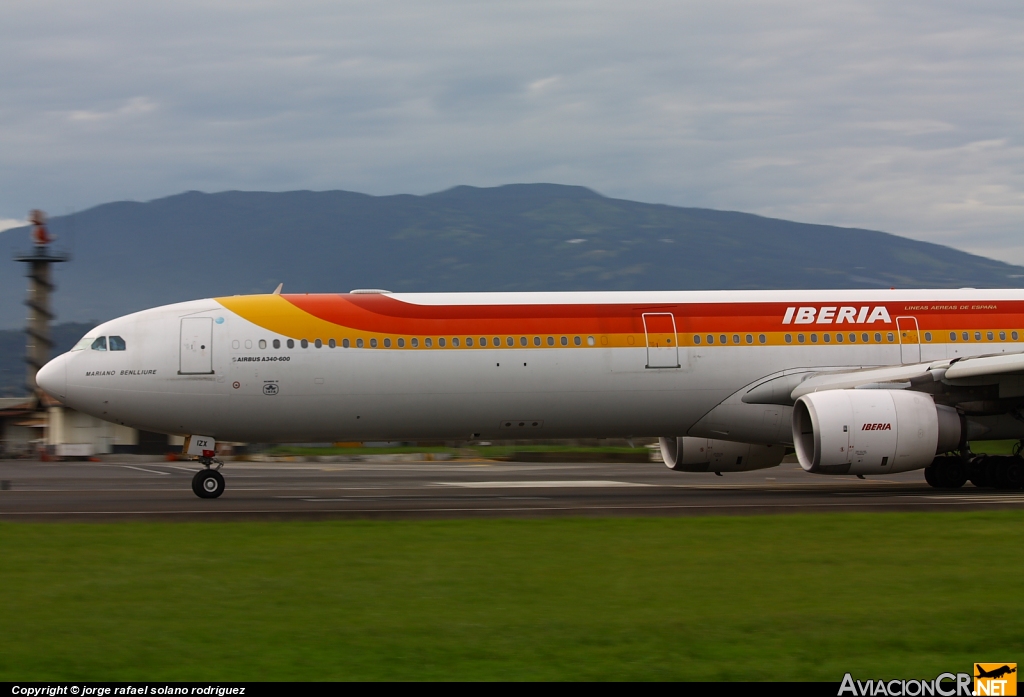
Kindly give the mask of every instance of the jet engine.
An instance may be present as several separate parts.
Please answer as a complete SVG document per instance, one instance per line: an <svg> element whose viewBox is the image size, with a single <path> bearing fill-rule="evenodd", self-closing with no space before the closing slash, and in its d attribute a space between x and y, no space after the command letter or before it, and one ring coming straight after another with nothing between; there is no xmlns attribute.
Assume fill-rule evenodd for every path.
<svg viewBox="0 0 1024 697"><path fill-rule="evenodd" d="M812 393L799 397L794 407L792 422L794 445L799 462L805 471L826 474L880 474L908 471L929 466L937 454L960 448L966 432L965 420L955 409L935 404L930 395L905 390L845 389Z"/></svg>
<svg viewBox="0 0 1024 697"><path fill-rule="evenodd" d="M674 470L692 472L735 472L755 470L777 466L785 455L785 447L781 445L759 445L704 438L686 437L662 438L658 440L665 465Z"/></svg>

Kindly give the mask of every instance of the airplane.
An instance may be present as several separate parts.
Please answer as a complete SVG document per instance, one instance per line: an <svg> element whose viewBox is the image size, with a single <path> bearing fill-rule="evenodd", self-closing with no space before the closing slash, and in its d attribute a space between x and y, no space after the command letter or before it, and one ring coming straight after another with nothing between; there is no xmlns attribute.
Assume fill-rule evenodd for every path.
<svg viewBox="0 0 1024 697"><path fill-rule="evenodd" d="M1004 665L990 671L987 671L980 667L980 665L976 664L976 668L979 673L973 677L980 678L991 678L996 679L1001 678L1006 675L1011 674L1016 672L1016 667L1012 668L1008 665Z"/></svg>
<svg viewBox="0 0 1024 697"><path fill-rule="evenodd" d="M203 465L193 480L193 492L214 499L225 491L216 442L295 442L658 437L664 463L674 471L727 473L774 467L793 449L804 471L825 475L883 475L920 469L934 488L958 488L969 479L977 486L1024 487L1024 460L1018 457L971 457L972 439L1024 439L1024 290L851 290L491 293L392 293L378 288L331 294L283 294L280 287L272 294L210 298L149 309L103 323L39 371L37 385L66 406L120 425L187 437L183 452Z"/></svg>

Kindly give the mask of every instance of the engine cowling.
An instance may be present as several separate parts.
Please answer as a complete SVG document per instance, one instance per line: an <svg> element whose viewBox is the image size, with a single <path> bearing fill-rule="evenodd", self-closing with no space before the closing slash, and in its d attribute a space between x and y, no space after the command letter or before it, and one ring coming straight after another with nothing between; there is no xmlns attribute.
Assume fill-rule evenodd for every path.
<svg viewBox="0 0 1024 697"><path fill-rule="evenodd" d="M930 395L903 390L861 390L847 389L813 393L799 397L794 407L792 422L794 444L799 462L805 471L826 474L878 474L908 471L928 466L937 454L957 449L961 444L965 429L963 419L955 409L935 404Z"/></svg>
<svg viewBox="0 0 1024 697"><path fill-rule="evenodd" d="M689 437L663 437L658 439L664 464L675 471L700 472L734 472L747 471L777 466L785 455L785 447L780 445L758 445L713 439Z"/></svg>

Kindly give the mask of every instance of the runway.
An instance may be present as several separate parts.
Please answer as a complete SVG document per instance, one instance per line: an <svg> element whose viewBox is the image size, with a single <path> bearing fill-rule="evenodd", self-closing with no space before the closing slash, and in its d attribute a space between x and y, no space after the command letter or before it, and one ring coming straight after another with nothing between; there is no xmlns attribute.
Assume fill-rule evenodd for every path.
<svg viewBox="0 0 1024 697"><path fill-rule="evenodd" d="M198 467L187 462L112 458L105 462L48 463L31 461L0 461L0 521L99 521L132 520L195 521L454 518L477 517L622 516L673 516L815 512L916 511L1011 509L1024 508L1024 493L975 488L969 484L960 490L940 491L927 486L920 471L878 478L832 477L806 474L793 462L772 469L721 476L673 472L658 463L511 463L481 460L387 463L268 463L228 462L222 470L227 482L225 494L217 500L200 500L191 492L190 479Z"/></svg>

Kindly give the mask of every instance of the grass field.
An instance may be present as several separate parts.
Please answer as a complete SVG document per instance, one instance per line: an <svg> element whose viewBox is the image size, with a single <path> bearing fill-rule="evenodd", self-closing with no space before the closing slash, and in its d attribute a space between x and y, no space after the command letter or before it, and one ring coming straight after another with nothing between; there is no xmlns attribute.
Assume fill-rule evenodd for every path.
<svg viewBox="0 0 1024 697"><path fill-rule="evenodd" d="M1024 622L1019 611L1024 589L1024 513L989 513L816 515L642 519L566 519L499 521L163 524L0 524L0 680L573 679L839 680L847 670L860 677L933 677L941 671L967 671L973 661L1017 661L1024 657Z"/></svg>

